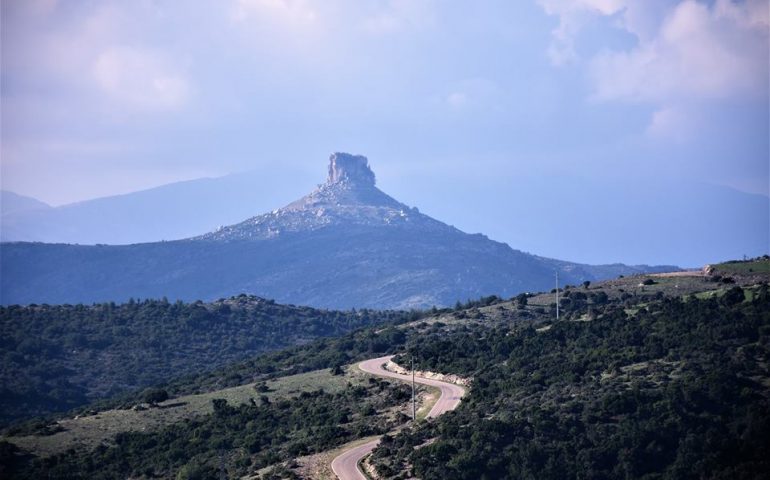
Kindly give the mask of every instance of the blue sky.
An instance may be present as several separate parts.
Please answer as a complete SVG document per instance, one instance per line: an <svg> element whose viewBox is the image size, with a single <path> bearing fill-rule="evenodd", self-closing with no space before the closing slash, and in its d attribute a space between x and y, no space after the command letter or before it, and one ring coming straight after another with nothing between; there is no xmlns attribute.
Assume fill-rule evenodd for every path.
<svg viewBox="0 0 770 480"><path fill-rule="evenodd" d="M566 0L497 1L365 0L90 1L10 0L2 2L2 187L55 205L141 189L174 181L257 169L298 197L323 178L328 153L346 151L368 155L383 189L409 204L431 207L450 223L482 229L491 222L470 212L452 219L452 202L462 212L470 195L490 201L542 179L589 180L593 184L674 185L681 181L726 186L750 193L768 194L769 109L768 104L768 1Z"/></svg>

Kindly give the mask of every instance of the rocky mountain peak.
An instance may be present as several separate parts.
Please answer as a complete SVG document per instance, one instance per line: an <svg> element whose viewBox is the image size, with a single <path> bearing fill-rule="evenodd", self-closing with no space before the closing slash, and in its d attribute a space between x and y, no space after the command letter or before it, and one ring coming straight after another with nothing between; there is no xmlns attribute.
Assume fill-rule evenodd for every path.
<svg viewBox="0 0 770 480"><path fill-rule="evenodd" d="M289 233L307 233L331 227L340 228L369 228L380 227L410 229L422 232L455 232L454 228L420 213L417 209L401 203L375 187L375 176L365 156L342 153L335 153L330 156L327 180L307 195L283 207L266 214L258 215L238 224L225 227L197 238L209 240L253 240L273 238Z"/></svg>
<svg viewBox="0 0 770 480"><path fill-rule="evenodd" d="M330 155L327 182L328 185L341 184L347 184L360 187L373 187L375 184L375 176L368 163L368 159L364 156L360 155L352 155L347 153L337 152Z"/></svg>

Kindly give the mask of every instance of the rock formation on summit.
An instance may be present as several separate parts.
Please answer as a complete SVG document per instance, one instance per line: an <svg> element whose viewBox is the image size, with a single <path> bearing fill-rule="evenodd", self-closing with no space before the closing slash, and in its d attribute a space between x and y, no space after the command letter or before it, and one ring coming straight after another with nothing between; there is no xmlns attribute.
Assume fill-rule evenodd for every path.
<svg viewBox="0 0 770 480"><path fill-rule="evenodd" d="M368 159L364 156L338 152L331 155L328 170L327 184L342 183L349 183L353 185L362 187L375 185L375 176L368 164Z"/></svg>
<svg viewBox="0 0 770 480"><path fill-rule="evenodd" d="M333 226L378 226L414 228L433 231L455 231L455 229L422 214L417 210L399 202L375 187L375 175L369 166L367 157L336 152L330 156L327 181L306 196L270 213L257 216L235 225L225 227L197 238L205 240L235 241L274 238L283 234L312 231Z"/></svg>

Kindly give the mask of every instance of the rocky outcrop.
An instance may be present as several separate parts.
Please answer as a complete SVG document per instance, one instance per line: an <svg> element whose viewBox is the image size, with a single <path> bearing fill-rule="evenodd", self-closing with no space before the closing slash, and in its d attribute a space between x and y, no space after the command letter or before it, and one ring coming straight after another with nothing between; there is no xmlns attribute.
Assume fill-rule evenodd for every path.
<svg viewBox="0 0 770 480"><path fill-rule="evenodd" d="M345 183L359 187L373 187L375 184L375 176L373 172L369 167L368 160L365 156L347 154L349 153L336 152L331 155L328 170L327 184Z"/></svg>
<svg viewBox="0 0 770 480"><path fill-rule="evenodd" d="M417 210L399 202L375 187L375 176L366 157L339 152L330 155L327 180L306 196L270 213L257 216L235 225L224 227L195 239L231 241L270 239L291 233L310 232L331 227L349 227L353 226L406 228L411 230L446 234L459 233L456 229L422 214Z"/></svg>
<svg viewBox="0 0 770 480"><path fill-rule="evenodd" d="M416 377L426 378L451 383L469 388L472 379L465 378L452 374L443 374L434 372L418 370L414 372ZM399 365L391 360L389 360L384 367L386 370L403 375L411 375L411 371Z"/></svg>

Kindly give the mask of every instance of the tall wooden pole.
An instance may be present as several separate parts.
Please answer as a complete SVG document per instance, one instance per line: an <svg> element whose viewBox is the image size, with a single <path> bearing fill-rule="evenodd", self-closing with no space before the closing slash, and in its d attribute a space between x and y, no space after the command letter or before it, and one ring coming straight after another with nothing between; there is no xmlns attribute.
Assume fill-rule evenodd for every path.
<svg viewBox="0 0 770 480"><path fill-rule="evenodd" d="M556 319L559 320L559 288L558 271L556 271Z"/></svg>
<svg viewBox="0 0 770 480"><path fill-rule="evenodd" d="M415 379L414 362L414 358L412 357L411 365L412 375L412 399L413 421L417 420L416 419L416 409L415 386Z"/></svg>

